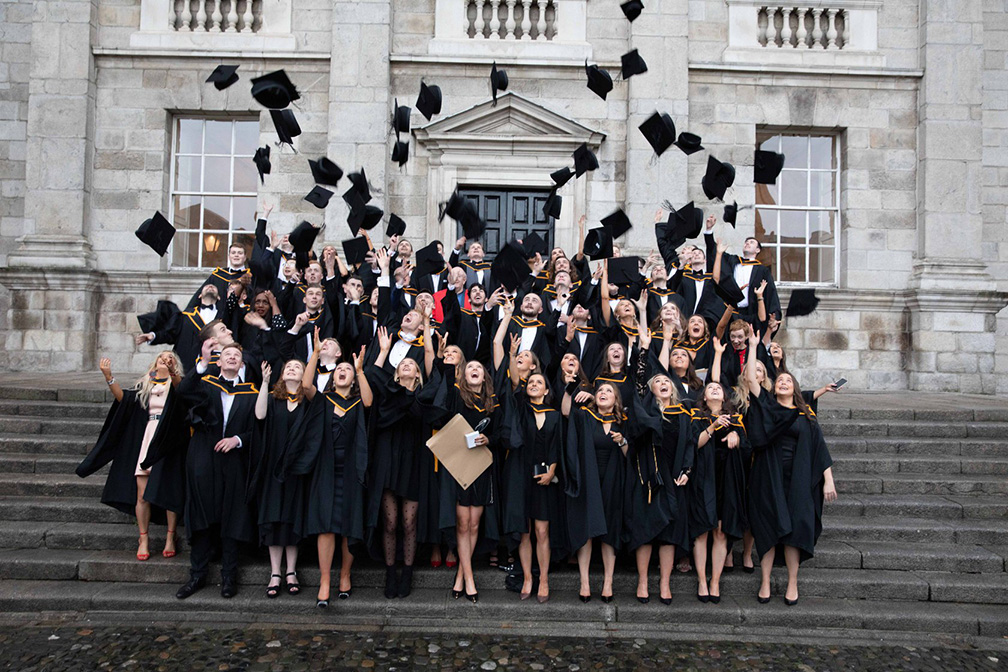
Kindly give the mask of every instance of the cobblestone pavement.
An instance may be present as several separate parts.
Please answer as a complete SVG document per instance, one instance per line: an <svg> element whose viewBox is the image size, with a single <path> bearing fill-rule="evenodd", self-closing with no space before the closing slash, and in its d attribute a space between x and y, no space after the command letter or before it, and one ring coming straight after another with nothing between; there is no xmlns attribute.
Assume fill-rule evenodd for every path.
<svg viewBox="0 0 1008 672"><path fill-rule="evenodd" d="M345 669L401 670L609 670L613 669L738 670L799 670L806 672L832 670L1004 670L1008 654L965 648L894 646L822 646L739 643L707 643L652 641L641 639L562 638L438 635L342 631L299 628L238 627L185 627L89 626L65 625L0 625L0 669L25 671L44 670L282 670L287 671Z"/></svg>

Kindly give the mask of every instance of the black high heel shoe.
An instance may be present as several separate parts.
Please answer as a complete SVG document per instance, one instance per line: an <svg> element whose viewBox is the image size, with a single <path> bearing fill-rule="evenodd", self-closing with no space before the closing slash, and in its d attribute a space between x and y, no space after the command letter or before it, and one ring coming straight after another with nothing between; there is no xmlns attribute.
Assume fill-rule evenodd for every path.
<svg viewBox="0 0 1008 672"><path fill-rule="evenodd" d="M460 599L463 594L464 594L462 590L458 590L452 589L451 592L452 598L456 600Z"/></svg>
<svg viewBox="0 0 1008 672"><path fill-rule="evenodd" d="M660 597L659 600L662 604L667 606L672 604L672 598L666 598Z"/></svg>
<svg viewBox="0 0 1008 672"><path fill-rule="evenodd" d="M613 595L605 596L603 594L600 598L602 602L608 604L612 602L614 597Z"/></svg>
<svg viewBox="0 0 1008 672"><path fill-rule="evenodd" d="M791 600L785 597L784 601L787 607L788 606L794 606L798 604L798 598Z"/></svg>
<svg viewBox="0 0 1008 672"><path fill-rule="evenodd" d="M721 599L720 595L717 596L711 595L709 597L709 602L713 604L719 604L721 600Z"/></svg>
<svg viewBox="0 0 1008 672"><path fill-rule="evenodd" d="M397 580L395 566L386 566L386 573L384 595L387 599L395 598L397 594Z"/></svg>
<svg viewBox="0 0 1008 672"><path fill-rule="evenodd" d="M328 608L329 604L329 603L328 599L324 600L319 599L321 600L317 600L317 608L324 609Z"/></svg>
<svg viewBox="0 0 1008 672"><path fill-rule="evenodd" d="M579 593L579 598L582 603L588 603L591 599L591 595L580 595Z"/></svg>
<svg viewBox="0 0 1008 672"><path fill-rule="evenodd" d="M286 573L285 578L286 583L287 587L287 591L290 595L295 596L299 594L300 590L300 585L297 578L296 571ZM294 581L286 580L286 577L290 577L292 576L294 577Z"/></svg>
<svg viewBox="0 0 1008 672"><path fill-rule="evenodd" d="M643 597L637 596L637 600L642 604L648 604L650 599L649 597Z"/></svg>
<svg viewBox="0 0 1008 672"><path fill-rule="evenodd" d="M345 600L350 598L352 594L352 587L344 591L340 590L338 594L338 599Z"/></svg>
<svg viewBox="0 0 1008 672"><path fill-rule="evenodd" d="M473 603L478 603L478 599L479 597L478 590L476 593L470 594L466 593L466 598Z"/></svg>
<svg viewBox="0 0 1008 672"><path fill-rule="evenodd" d="M771 598L770 596L764 597L757 595L757 599L760 604L765 604L769 603Z"/></svg>

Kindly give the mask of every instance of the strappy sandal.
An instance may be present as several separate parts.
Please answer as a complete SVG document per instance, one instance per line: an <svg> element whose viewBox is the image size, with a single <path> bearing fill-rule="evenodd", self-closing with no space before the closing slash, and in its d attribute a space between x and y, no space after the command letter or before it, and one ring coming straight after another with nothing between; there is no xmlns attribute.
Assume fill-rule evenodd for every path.
<svg viewBox="0 0 1008 672"><path fill-rule="evenodd" d="M165 558L173 558L176 554L176 550L163 550L161 555ZM175 542L175 530L169 529L167 532L166 541L167 545L167 539L170 538Z"/></svg>
<svg viewBox="0 0 1008 672"><path fill-rule="evenodd" d="M280 585L279 583L275 586L269 585L266 590L266 594L268 598L273 599L279 596ZM278 574L271 574L271 579L275 577L279 579L283 577Z"/></svg>
<svg viewBox="0 0 1008 672"><path fill-rule="evenodd" d="M298 595L300 591L300 586L297 580L296 572L288 572L284 577L294 576L294 581L286 580L287 586L287 592L291 595Z"/></svg>
<svg viewBox="0 0 1008 672"><path fill-rule="evenodd" d="M138 548L138 552L136 553L136 557L138 561L147 561L150 556L149 552L147 553L140 553ZM141 538L140 541L142 541L144 536L145 538L148 533L146 532L140 532L139 534Z"/></svg>

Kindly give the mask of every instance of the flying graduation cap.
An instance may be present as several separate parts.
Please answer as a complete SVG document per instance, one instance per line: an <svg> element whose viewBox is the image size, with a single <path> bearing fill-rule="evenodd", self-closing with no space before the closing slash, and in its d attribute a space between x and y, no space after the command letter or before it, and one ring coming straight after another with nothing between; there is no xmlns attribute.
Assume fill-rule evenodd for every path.
<svg viewBox="0 0 1008 672"><path fill-rule="evenodd" d="M723 220L735 229L738 210L737 202L733 202L732 204L726 204L724 209Z"/></svg>
<svg viewBox="0 0 1008 672"><path fill-rule="evenodd" d="M270 109L283 109L289 106L291 102L299 99L300 95L297 90L283 69L252 79L251 95L257 102Z"/></svg>
<svg viewBox="0 0 1008 672"><path fill-rule="evenodd" d="M343 175L343 170L336 164L325 156L321 156L318 160L308 160L314 181L318 184L333 186L337 186L339 180Z"/></svg>
<svg viewBox="0 0 1008 672"><path fill-rule="evenodd" d="M420 93L416 102L416 108L429 122L434 115L441 113L442 107L442 93L440 87L433 85L428 85L421 81Z"/></svg>
<svg viewBox="0 0 1008 672"><path fill-rule="evenodd" d="M613 243L614 239L623 235L632 228L630 221L622 209L618 209L601 220L602 227L589 230L585 238L584 251L593 260L613 257Z"/></svg>
<svg viewBox="0 0 1008 672"><path fill-rule="evenodd" d="M301 129L292 110L287 109L279 110L274 110L270 109L270 114L279 138L280 143L292 145L293 139L301 134Z"/></svg>
<svg viewBox="0 0 1008 672"><path fill-rule="evenodd" d="M673 121L667 113L656 112L640 125L639 129L659 157L676 142L676 129Z"/></svg>
<svg viewBox="0 0 1008 672"><path fill-rule="evenodd" d="M367 237L360 236L341 241L342 248L348 265L353 266L365 263L367 254L372 249Z"/></svg>
<svg viewBox="0 0 1008 672"><path fill-rule="evenodd" d="M176 231L172 224L158 211L152 217L144 221L135 232L136 237L163 257L169 246Z"/></svg>
<svg viewBox="0 0 1008 672"><path fill-rule="evenodd" d="M586 58L585 65L585 69L587 77L587 87L602 99L605 100L608 94L613 88L613 82L610 73L596 64L589 65Z"/></svg>
<svg viewBox="0 0 1008 672"><path fill-rule="evenodd" d="M390 213L389 220L386 230L386 234L388 237L397 236L402 236L404 233L406 228L406 224L404 220L394 213Z"/></svg>
<svg viewBox="0 0 1008 672"><path fill-rule="evenodd" d="M814 289L806 288L799 288L793 290L789 299L788 306L786 312L786 317L799 317L809 315L815 311L819 303L818 297L816 297Z"/></svg>
<svg viewBox="0 0 1008 672"><path fill-rule="evenodd" d="M562 197L557 194L556 189L552 190L544 203L543 211L545 216L557 219L560 217L562 205Z"/></svg>
<svg viewBox="0 0 1008 672"><path fill-rule="evenodd" d="M270 147L267 145L256 149L253 160L256 166L262 183L264 183L264 175L271 173L270 151Z"/></svg>
<svg viewBox="0 0 1008 672"><path fill-rule="evenodd" d="M362 207L352 208L348 217L348 223L356 236L359 229L371 230L380 222L384 215L383 210L373 205L368 204Z"/></svg>
<svg viewBox="0 0 1008 672"><path fill-rule="evenodd" d="M566 184L574 175L570 168L566 166L553 172L549 175L555 184L557 189Z"/></svg>
<svg viewBox="0 0 1008 672"><path fill-rule="evenodd" d="M444 205L444 209L439 217L439 222L445 214L460 224L467 239L476 240L482 235L486 227L485 221L480 217L476 204L455 191Z"/></svg>
<svg viewBox="0 0 1008 672"><path fill-rule="evenodd" d="M321 186L316 185L303 199L320 209L325 209L328 205L331 198L334 195L333 192Z"/></svg>
<svg viewBox="0 0 1008 672"><path fill-rule="evenodd" d="M239 65L222 65L217 66L207 79L206 83L213 83L215 87L218 91L226 89L235 83L239 81L239 77L236 73Z"/></svg>
<svg viewBox="0 0 1008 672"><path fill-rule="evenodd" d="M593 171L599 167L598 159L593 152L588 148L587 143L583 143L573 153L575 168L575 173L578 178L586 172Z"/></svg>
<svg viewBox="0 0 1008 672"><path fill-rule="evenodd" d="M303 267L307 266L310 251L318 235L325 226L317 228L307 221L301 221L288 236L288 240L292 247L297 259L298 266Z"/></svg>
<svg viewBox="0 0 1008 672"><path fill-rule="evenodd" d="M497 91L506 91L508 87L508 77L505 70L497 68L496 64L494 61L490 77L490 81L494 107L497 103Z"/></svg>
<svg viewBox="0 0 1008 672"><path fill-rule="evenodd" d="M623 2L620 7L627 19L631 22L638 18L644 8L643 2L639 0L628 0L627 2Z"/></svg>
<svg viewBox="0 0 1008 672"><path fill-rule="evenodd" d="M538 232L532 231L523 237L522 241L522 245L524 249L526 258L531 259L537 254L544 256L548 253L548 247L546 242Z"/></svg>
<svg viewBox="0 0 1008 672"><path fill-rule="evenodd" d="M530 274L528 263L522 246L515 241L510 241L496 255L491 266L491 276L499 281L508 291L515 291Z"/></svg>
<svg viewBox="0 0 1008 672"><path fill-rule="evenodd" d="M705 148L701 144L701 136L687 132L680 132L678 138L674 144L687 155L690 155Z"/></svg>
<svg viewBox="0 0 1008 672"><path fill-rule="evenodd" d="M410 129L410 122L411 108L407 106L399 106L397 99L395 99L392 120L392 130L396 133L397 139L400 133L409 133Z"/></svg>
<svg viewBox="0 0 1008 672"><path fill-rule="evenodd" d="M352 184L352 189L358 193L363 203L366 204L371 201L371 196L368 183L364 169L362 167L359 172L348 174L348 178Z"/></svg>
<svg viewBox="0 0 1008 672"><path fill-rule="evenodd" d="M664 227L666 238L671 241L673 248L677 248L687 240L700 236L703 226L703 210L696 207L692 201L681 208L671 211L667 222Z"/></svg>
<svg viewBox="0 0 1008 672"><path fill-rule="evenodd" d="M640 55L637 48L621 56L621 77L625 80L635 75L647 72L647 66L644 60Z"/></svg>
<svg viewBox="0 0 1008 672"><path fill-rule="evenodd" d="M785 155L770 151L756 150L754 157L753 177L754 183L763 184L774 184L783 168L785 160Z"/></svg>
<svg viewBox="0 0 1008 672"><path fill-rule="evenodd" d="M709 154L707 169L702 181L702 187L707 198L723 200L725 193L733 184L735 177L735 168L729 163L720 161L713 156Z"/></svg>
<svg viewBox="0 0 1008 672"><path fill-rule="evenodd" d="M407 163L409 156L409 142L397 140L394 144L392 149L391 160L396 163L401 167Z"/></svg>

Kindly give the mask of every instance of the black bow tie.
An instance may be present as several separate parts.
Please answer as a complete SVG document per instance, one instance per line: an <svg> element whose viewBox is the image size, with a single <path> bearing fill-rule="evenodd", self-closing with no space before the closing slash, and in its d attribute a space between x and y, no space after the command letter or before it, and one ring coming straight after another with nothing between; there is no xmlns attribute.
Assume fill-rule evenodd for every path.
<svg viewBox="0 0 1008 672"><path fill-rule="evenodd" d="M325 374L331 373L335 370L336 366L335 365L330 368L328 368L324 366L319 366L318 369L320 373Z"/></svg>
<svg viewBox="0 0 1008 672"><path fill-rule="evenodd" d="M240 383L237 380L233 381L227 379L222 376L218 376L217 380L220 385L230 394L234 393L235 386Z"/></svg>

